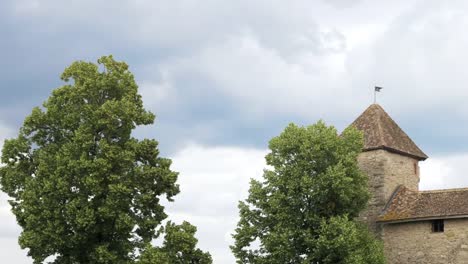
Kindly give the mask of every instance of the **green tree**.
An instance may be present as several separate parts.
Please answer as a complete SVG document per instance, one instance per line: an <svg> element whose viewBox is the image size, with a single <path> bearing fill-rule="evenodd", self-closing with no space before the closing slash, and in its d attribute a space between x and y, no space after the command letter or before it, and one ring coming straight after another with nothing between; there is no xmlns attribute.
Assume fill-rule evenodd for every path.
<svg viewBox="0 0 468 264"><path fill-rule="evenodd" d="M266 157L266 163L272 168L264 170L263 181L251 180L248 199L239 203L240 219L234 234L235 243L231 248L239 263L344 263L348 264L361 263L376 264L383 263L382 246L368 232L366 228L352 221L366 205L370 195L367 189L367 177L358 169L357 156L361 151L363 144L362 134L354 129L347 129L340 136L334 127L328 127L321 121L311 126L301 127L291 124L279 136L272 139L269 144L270 152Z"/></svg>
<svg viewBox="0 0 468 264"><path fill-rule="evenodd" d="M368 232L366 227L359 223L350 220L345 216L335 216L327 220L323 220L318 231L318 237L314 240L315 249L312 255L306 263L336 264L336 263L357 264L367 263L374 264L385 263L382 245L380 241L378 241Z"/></svg>
<svg viewBox="0 0 468 264"><path fill-rule="evenodd" d="M164 234L164 244L160 247L149 247L143 252L139 264L146 264L208 264L212 263L211 255L196 248L198 241L195 237L196 227L185 221L181 225L177 225L171 222L168 222L165 227L160 229L159 233Z"/></svg>
<svg viewBox="0 0 468 264"><path fill-rule="evenodd" d="M176 182L178 174L170 169L171 160L159 156L158 141L149 139L138 140L131 136L136 126L153 124L155 116L143 108L142 100L133 76L124 62L118 62L109 56L100 58L97 64L79 61L66 68L61 77L67 84L53 91L41 108L36 107L25 120L17 138L5 141L1 159L5 166L0 168L1 189L11 197L9 201L18 223L23 229L18 241L22 248L27 248L35 263L41 263L48 257L55 259L52 263L130 263L135 260L138 251L144 249L155 236L155 230L166 217L160 198L171 200L180 191Z"/></svg>

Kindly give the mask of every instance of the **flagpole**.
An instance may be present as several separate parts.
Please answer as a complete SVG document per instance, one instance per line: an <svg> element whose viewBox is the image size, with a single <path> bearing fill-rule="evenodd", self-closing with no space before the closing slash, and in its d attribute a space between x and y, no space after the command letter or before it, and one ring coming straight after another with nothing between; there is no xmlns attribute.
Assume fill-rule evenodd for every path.
<svg viewBox="0 0 468 264"><path fill-rule="evenodd" d="M375 86L374 89L374 104L376 104L376 96L377 92L381 92L379 91L384 88L377 86Z"/></svg>

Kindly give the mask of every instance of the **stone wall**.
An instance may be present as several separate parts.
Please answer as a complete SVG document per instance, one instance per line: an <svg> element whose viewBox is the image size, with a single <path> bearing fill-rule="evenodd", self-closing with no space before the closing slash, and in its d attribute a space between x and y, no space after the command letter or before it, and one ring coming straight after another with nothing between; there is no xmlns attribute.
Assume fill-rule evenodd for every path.
<svg viewBox="0 0 468 264"><path fill-rule="evenodd" d="M369 177L368 184L371 196L366 209L360 215L359 220L367 224L370 230L376 234L380 233L379 227L376 223L377 217L380 212L386 203L384 196L384 181L386 161L384 150L377 150L375 151L371 151L360 153L358 157L358 162L360 169L366 173Z"/></svg>
<svg viewBox="0 0 468 264"><path fill-rule="evenodd" d="M369 188L372 195L369 201L367 209L360 215L359 219L367 224L372 232L379 236L381 229L378 223L376 224L377 217L383 209L397 187L402 184L411 189L418 190L419 178L419 171L418 160L389 152L385 150L363 151L358 157L358 161L360 168L369 176Z"/></svg>
<svg viewBox="0 0 468 264"><path fill-rule="evenodd" d="M431 221L414 222L395 224L384 224L382 230L382 237L384 241L387 264L464 264L468 263L468 219L445 219L445 231L438 233L432 232Z"/></svg>
<svg viewBox="0 0 468 264"><path fill-rule="evenodd" d="M385 196L386 200L388 201L395 190L399 185L403 185L412 190L419 191L419 169L418 160L405 156L388 152L387 151L385 157L386 157L385 176L386 174L384 188Z"/></svg>

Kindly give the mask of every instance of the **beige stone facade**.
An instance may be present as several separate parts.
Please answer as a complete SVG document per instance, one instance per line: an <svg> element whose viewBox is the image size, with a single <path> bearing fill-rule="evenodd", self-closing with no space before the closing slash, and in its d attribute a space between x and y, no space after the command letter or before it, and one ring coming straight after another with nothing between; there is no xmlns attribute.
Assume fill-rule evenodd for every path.
<svg viewBox="0 0 468 264"><path fill-rule="evenodd" d="M382 149L371 151L366 151L361 153L358 158L358 162L361 170L365 172L369 177L369 188L372 195L367 208L361 215L361 220L365 221L373 232L380 236L380 227L376 222L379 215L387 203L398 186L404 185L413 190L418 190L419 180L419 169L418 160L413 158L389 152Z"/></svg>
<svg viewBox="0 0 468 264"><path fill-rule="evenodd" d="M468 264L468 219L445 219L445 232L432 232L431 225L431 221L420 221L395 224L384 224L383 229L382 236L384 243L387 261L390 264Z"/></svg>

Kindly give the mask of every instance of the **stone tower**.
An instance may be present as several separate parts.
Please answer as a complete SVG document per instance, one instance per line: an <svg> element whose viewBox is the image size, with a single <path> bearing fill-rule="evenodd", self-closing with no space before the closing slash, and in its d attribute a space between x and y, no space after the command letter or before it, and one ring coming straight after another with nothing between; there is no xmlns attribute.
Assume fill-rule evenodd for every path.
<svg viewBox="0 0 468 264"><path fill-rule="evenodd" d="M411 190L418 191L419 179L419 161L425 160L427 157L408 136L392 119L379 104L371 104L351 125L362 131L364 135L364 147L363 152L359 155L358 160L360 168L369 175L369 187L372 195L367 208L360 216L361 220L367 223L371 231L380 236L381 232L381 226L376 222L379 215L385 207L397 188L402 185Z"/></svg>

